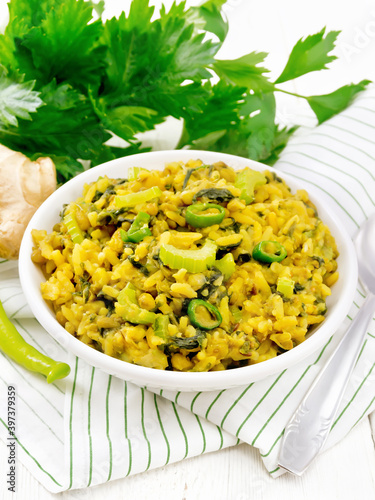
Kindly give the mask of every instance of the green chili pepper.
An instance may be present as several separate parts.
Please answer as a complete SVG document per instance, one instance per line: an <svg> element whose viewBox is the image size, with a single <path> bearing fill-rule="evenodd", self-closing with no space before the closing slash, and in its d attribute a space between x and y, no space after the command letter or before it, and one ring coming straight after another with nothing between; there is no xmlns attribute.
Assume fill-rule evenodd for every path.
<svg viewBox="0 0 375 500"><path fill-rule="evenodd" d="M225 217L225 211L223 207L216 204L207 203L203 204L195 204L188 207L186 211L185 218L188 223L192 226L196 228L202 228L211 226L215 224L220 224ZM207 213L201 213L203 212L209 212ZM211 211L215 210L215 212Z"/></svg>
<svg viewBox="0 0 375 500"><path fill-rule="evenodd" d="M150 219L150 215L144 212L139 212L136 217L134 221L127 232L123 230L120 231L121 238L125 242L132 242L137 243L143 240L147 236L152 236L152 232L148 227L148 223Z"/></svg>
<svg viewBox="0 0 375 500"><path fill-rule="evenodd" d="M266 240L258 243L254 248L252 254L253 258L258 261L266 263L281 262L287 256L287 252L284 246L279 243L280 242Z"/></svg>
<svg viewBox="0 0 375 500"><path fill-rule="evenodd" d="M70 372L70 367L65 363L55 361L40 352L31 345L26 342L8 318L0 301L0 348L6 355L25 368L31 371L39 373L47 377L47 382L51 383L58 379L66 377Z"/></svg>
<svg viewBox="0 0 375 500"><path fill-rule="evenodd" d="M200 328L204 330L211 330L219 326L222 321L222 317L218 309L210 303L200 299L194 299L189 302L188 308L188 314L190 321L195 328Z"/></svg>

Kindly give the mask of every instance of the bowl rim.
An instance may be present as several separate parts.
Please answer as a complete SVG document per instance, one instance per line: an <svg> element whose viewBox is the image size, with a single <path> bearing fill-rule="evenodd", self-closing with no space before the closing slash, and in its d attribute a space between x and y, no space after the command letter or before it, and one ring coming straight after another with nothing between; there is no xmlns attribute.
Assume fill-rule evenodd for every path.
<svg viewBox="0 0 375 500"><path fill-rule="evenodd" d="M357 265L347 265L357 262L356 254L353 243L329 201L320 199L317 189L307 183L295 179L292 175L246 158L222 153L192 150L166 150L162 151L141 153L113 160L92 168L78 175L60 187L44 201L32 217L25 231L21 244L19 260L19 272L22 289L33 314L50 335L68 350L91 365L97 367L110 374L142 386L185 391L199 391L224 389L244 385L277 373L296 364L312 354L327 341L344 320L353 300L358 278ZM330 313L314 333L301 344L277 357L256 364L223 371L203 372L183 372L159 370L122 361L91 348L73 336L59 324L50 308L40 294L41 271L30 259L32 247L31 229L36 228L41 229L42 220L46 213L61 210L62 200L72 201L78 196L71 193L76 190L81 193L84 183L94 181L101 175L113 175L106 169L127 168L131 166L142 166L146 163L153 162L164 165L174 161L187 161L194 158L207 162L223 161L235 168L248 166L257 170L270 170L285 180L293 192L297 189L306 189L310 198L317 207L319 214L334 236L340 251L339 260L346 262L345 271L340 277L340 299L330 306Z"/></svg>

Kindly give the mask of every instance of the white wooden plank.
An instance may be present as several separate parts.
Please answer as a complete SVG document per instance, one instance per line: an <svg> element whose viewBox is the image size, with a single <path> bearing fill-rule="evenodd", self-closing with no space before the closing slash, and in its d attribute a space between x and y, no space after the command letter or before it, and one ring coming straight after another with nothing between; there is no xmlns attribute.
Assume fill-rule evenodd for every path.
<svg viewBox="0 0 375 500"><path fill-rule="evenodd" d="M155 500L204 500L211 498L222 500L302 500L359 498L363 500L372 500L375 496L375 452L371 436L371 426L366 418L340 443L317 458L309 470L300 478L285 475L276 479L271 478L266 471L256 449L243 445L194 458L153 471L83 490L78 490L61 494L60 499L99 500L105 498ZM17 468L17 498L26 498L30 500L55 500L55 495L48 493L28 472L19 462ZM5 476L7 451L1 442L0 451L0 498L6 500L15 499L12 493L5 492Z"/></svg>
<svg viewBox="0 0 375 500"><path fill-rule="evenodd" d="M372 429L372 434L374 445L375 447L375 413L374 411L371 415L370 413L369 419L370 425Z"/></svg>

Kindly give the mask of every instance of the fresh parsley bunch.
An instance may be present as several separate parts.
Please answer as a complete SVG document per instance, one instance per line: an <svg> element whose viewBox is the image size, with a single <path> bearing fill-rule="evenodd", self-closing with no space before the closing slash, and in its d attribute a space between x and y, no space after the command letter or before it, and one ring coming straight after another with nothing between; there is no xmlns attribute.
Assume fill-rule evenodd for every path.
<svg viewBox="0 0 375 500"><path fill-rule="evenodd" d="M162 7L157 18L152 20L154 9L147 0L132 0L129 14L103 22L101 18L105 2L97 4L82 0L11 0L9 4L10 19L4 33L0 37L0 143L34 158L43 155L52 156L57 168L59 181L64 182L83 169L81 160L90 160L91 165L140 151L141 147L136 134L150 130L170 116L183 120L184 124L178 148L190 147L231 153L272 164L295 129L280 128L275 122L276 109L275 92L282 91L277 85L313 71L324 69L336 57L331 55L338 32L321 32L298 41L292 51L284 69L275 82L268 80L267 69L261 66L267 54L254 52L234 60L219 60L214 57L227 37L228 25L220 10L226 0L207 0L199 7L186 8L185 1L173 4L169 11ZM306 99L320 122L343 110L369 82L365 80L357 84L345 85L329 95L301 97ZM105 144L115 134L129 143L127 148L116 148ZM93 20L94 10L100 19Z"/></svg>

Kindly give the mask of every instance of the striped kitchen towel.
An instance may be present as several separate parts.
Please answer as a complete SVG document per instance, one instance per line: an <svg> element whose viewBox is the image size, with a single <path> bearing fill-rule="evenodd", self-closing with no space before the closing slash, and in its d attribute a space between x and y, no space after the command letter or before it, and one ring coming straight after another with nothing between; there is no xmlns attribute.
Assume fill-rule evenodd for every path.
<svg viewBox="0 0 375 500"><path fill-rule="evenodd" d="M48 385L42 377L27 372L0 353L0 436L5 442L8 437L7 393L10 386L16 391L16 439L17 457L48 490L56 492L71 488L83 488L126 476L211 451L234 445L242 441L258 448L268 470L274 478L282 472L277 467L277 456L284 428L294 410L364 301L365 291L358 285L352 306L343 325L324 347L299 364L264 380L234 389L211 392L188 393L165 391L155 393L110 376L72 356L43 330L32 317L23 296L14 263L2 261L1 266L0 298L7 312L25 339L50 356L69 362L73 370L68 379ZM280 171L305 181L319 190L322 198L331 204L352 237L363 221L375 211L375 88L371 87L347 110L318 127L300 134L290 141L276 166ZM375 409L375 321L372 321L359 357L326 445L330 447L340 440L364 417Z"/></svg>

